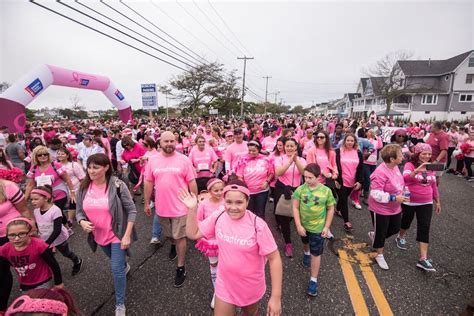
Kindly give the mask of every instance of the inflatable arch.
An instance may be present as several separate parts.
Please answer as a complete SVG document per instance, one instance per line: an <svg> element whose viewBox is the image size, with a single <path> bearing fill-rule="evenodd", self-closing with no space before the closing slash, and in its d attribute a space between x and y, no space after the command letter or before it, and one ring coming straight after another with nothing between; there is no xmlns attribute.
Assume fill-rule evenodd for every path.
<svg viewBox="0 0 474 316"><path fill-rule="evenodd" d="M107 77L79 72L50 65L45 64L36 68L24 76L0 95L0 126L7 126L10 132L24 132L26 122L25 107L35 99L51 85L63 86L76 88L102 91L105 95L118 110L120 119L124 122L132 121L132 111L124 96Z"/></svg>

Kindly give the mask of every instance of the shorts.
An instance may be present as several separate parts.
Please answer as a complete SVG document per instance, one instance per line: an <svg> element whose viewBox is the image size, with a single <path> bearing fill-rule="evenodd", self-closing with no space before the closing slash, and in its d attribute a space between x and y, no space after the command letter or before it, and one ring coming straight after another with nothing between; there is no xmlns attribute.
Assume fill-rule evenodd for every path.
<svg viewBox="0 0 474 316"><path fill-rule="evenodd" d="M324 247L324 240L325 240L321 235L321 233L316 233L306 232L306 237L301 238L304 244L308 244L309 242L310 250L310 254L313 256L318 256L322 255Z"/></svg>
<svg viewBox="0 0 474 316"><path fill-rule="evenodd" d="M179 217L163 217L159 216L160 226L161 224L163 236L175 240L187 237L186 236L186 223L187 215Z"/></svg>

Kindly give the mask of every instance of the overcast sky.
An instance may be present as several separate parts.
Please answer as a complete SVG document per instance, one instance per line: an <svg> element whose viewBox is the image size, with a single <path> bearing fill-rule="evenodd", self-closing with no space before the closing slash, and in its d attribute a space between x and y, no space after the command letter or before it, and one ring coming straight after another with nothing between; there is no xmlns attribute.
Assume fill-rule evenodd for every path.
<svg viewBox="0 0 474 316"><path fill-rule="evenodd" d="M241 77L244 63L236 57L245 55L256 58L247 62L247 85L251 91L245 100L262 101L265 97L265 80L261 77L269 75L269 93L280 91L278 98L291 105L307 105L342 97L344 93L355 91L363 70L388 53L400 50L411 51L416 59L446 59L474 48L474 1L342 1L282 1L278 2L262 1L142 1L122 0L128 5L174 38L178 43L148 23L124 5L115 0L103 1L149 30L145 30L98 1L79 1L158 43L191 60L196 54L210 61L220 61L228 70L236 69ZM38 64L50 64L83 72L108 76L122 92L135 109L141 107L140 83L163 84L182 71L55 14L25 0L0 0L0 81L14 82ZM72 98L76 95L88 109L102 109L111 107L107 99L99 92L51 86L30 107L70 107ZM158 57L169 61L181 67L185 65L98 23L54 1L36 0L41 4L125 41ZM112 24L117 25L71 0L65 3ZM155 33L181 49L181 52L160 40ZM159 104L164 106L164 98L160 95ZM269 100L274 100L274 95L269 95ZM144 38L134 35L146 42Z"/></svg>

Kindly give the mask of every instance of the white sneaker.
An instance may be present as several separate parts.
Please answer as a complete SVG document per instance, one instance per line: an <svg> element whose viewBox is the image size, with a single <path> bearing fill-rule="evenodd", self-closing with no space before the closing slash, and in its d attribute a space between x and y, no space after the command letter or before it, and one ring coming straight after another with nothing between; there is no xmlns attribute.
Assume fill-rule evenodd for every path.
<svg viewBox="0 0 474 316"><path fill-rule="evenodd" d="M126 316L126 309L124 305L117 305L115 311L115 316Z"/></svg>
<svg viewBox="0 0 474 316"><path fill-rule="evenodd" d="M161 242L159 238L157 237L152 237L150 241L150 244L154 244L157 245L161 244Z"/></svg>
<svg viewBox="0 0 474 316"><path fill-rule="evenodd" d="M386 270L390 269L389 268L387 262L385 260L383 255L377 255L375 258L376 261L381 269Z"/></svg>
<svg viewBox="0 0 474 316"><path fill-rule="evenodd" d="M357 209L360 210L362 209L362 207L360 203L356 203L355 201L351 201L353 206Z"/></svg>
<svg viewBox="0 0 474 316"><path fill-rule="evenodd" d="M211 304L210 305L211 309L214 309L215 305L215 295L214 293L212 300L211 299Z"/></svg>

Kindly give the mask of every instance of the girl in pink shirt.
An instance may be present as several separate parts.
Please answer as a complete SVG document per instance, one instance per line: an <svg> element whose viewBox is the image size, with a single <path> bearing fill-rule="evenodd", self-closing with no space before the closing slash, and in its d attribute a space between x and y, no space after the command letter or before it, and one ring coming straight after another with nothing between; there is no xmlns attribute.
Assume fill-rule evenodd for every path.
<svg viewBox="0 0 474 316"><path fill-rule="evenodd" d="M315 138L316 146L311 149L308 153L306 159L307 163L315 163L319 165L321 172L320 178L319 180L322 184L326 184L326 179L331 178L334 180L338 178L338 174L336 162L336 158L335 151L331 149L331 143L330 145L329 135L324 131L318 131Z"/></svg>
<svg viewBox="0 0 474 316"><path fill-rule="evenodd" d="M378 166L371 176L371 180L370 193L368 201L368 205L371 215L374 231L370 231L368 234L372 242L372 246L378 253L375 259L379 266L384 270L388 270L388 266L384 257L384 249L385 239L399 232L401 221L401 203L405 202L409 202L409 198L403 195L403 191L405 184L403 177L398 166L403 160L403 156L400 146L396 144L391 144L384 147L380 152L381 158L385 162Z"/></svg>
<svg viewBox="0 0 474 316"><path fill-rule="evenodd" d="M284 147L285 153L274 160L275 174L278 178L275 186L274 205L274 212L280 198L283 198L287 200L291 199L291 195L301 183L301 178L306 164L306 160L298 156L299 147L297 142L294 138L285 139ZM290 258L293 257L293 246L291 240L291 233L290 224L293 218L279 215L276 215L276 221L278 226L279 226L285 242L285 256Z"/></svg>
<svg viewBox="0 0 474 316"><path fill-rule="evenodd" d="M250 198L248 208L250 210L263 219L265 219L265 209L269 191L269 184L273 177L273 169L267 157L259 152L263 149L258 141L251 141L247 143L248 149L248 154L242 157L236 167L236 174L238 178L246 183L250 191Z"/></svg>
<svg viewBox="0 0 474 316"><path fill-rule="evenodd" d="M219 268L217 272L215 291L216 301L214 311L216 315L234 315L236 307L242 307L244 313L248 315L258 315L258 305L266 290L265 277L265 263L269 261L272 289L267 308L267 315L281 315L282 264L275 241L265 221L246 209L248 204L250 192L242 181L236 179L225 187L223 193L225 201L225 210L221 212L214 212L210 217L199 223L196 218L197 197L182 189L178 197L189 209L186 225L186 231L188 238L195 240L202 238L216 238L219 249Z"/></svg>
<svg viewBox="0 0 474 316"><path fill-rule="evenodd" d="M383 148L383 143L380 137L375 135L375 131L372 129L368 130L366 135L369 142L374 146L374 150L366 153L363 166L364 176L363 189L364 197L368 197L370 186L370 176L376 168L378 157L378 151Z"/></svg>
<svg viewBox="0 0 474 316"><path fill-rule="evenodd" d="M429 233L433 208L433 201L435 201L435 211L438 215L441 210L438 188L436 181L436 172L428 170L426 170L426 165L430 163L432 154L432 150L430 145L422 143L418 143L414 149L414 154L410 162L406 163L403 174L405 184L408 188L410 192L410 201L402 203L402 210L401 229L396 239L397 247L403 250L407 250L405 235L411 224L416 213L417 223L417 235L416 239L419 243L420 258L416 266L427 271L435 271L430 260L428 258L428 253Z"/></svg>
<svg viewBox="0 0 474 316"><path fill-rule="evenodd" d="M224 200L222 195L224 184L222 180L215 178L211 178L207 184L207 189L210 195L210 197L199 203L197 211L197 219L199 224L216 212L221 213L224 209ZM209 258L211 279L214 288L217 274L218 256L218 249L217 240L213 238L208 239L204 237L199 239L195 246L199 250ZM211 308L214 308L215 300L215 296L214 294L211 303Z"/></svg>
<svg viewBox="0 0 474 316"><path fill-rule="evenodd" d="M82 265L82 261L70 248L68 241L69 235L67 229L62 224L62 212L57 206L52 203L52 190L50 186L42 186L32 190L31 197L31 201L34 208L34 214L38 228L40 238L46 242L51 248L55 247L63 256L70 259L73 263L72 272L72 276L76 275L81 271Z"/></svg>
<svg viewBox="0 0 474 316"><path fill-rule="evenodd" d="M338 198L337 209L336 214L343 217L345 230L349 232L354 228L349 220L348 201L349 196L353 190L358 191L362 188L363 178L363 158L362 154L358 149L358 143L355 134L347 133L344 138L341 147L336 150L336 161L338 172L338 177L336 181L336 186Z"/></svg>

